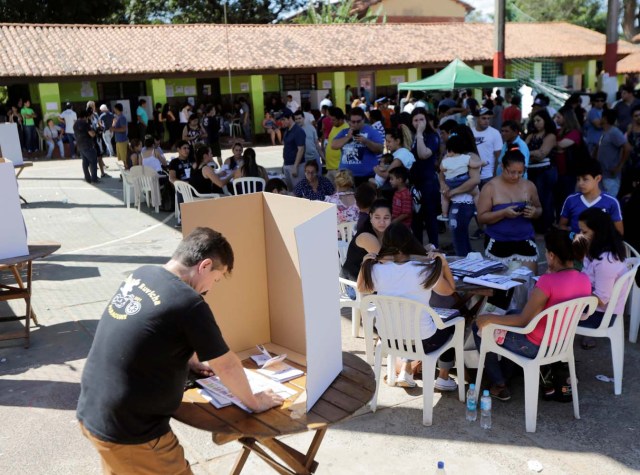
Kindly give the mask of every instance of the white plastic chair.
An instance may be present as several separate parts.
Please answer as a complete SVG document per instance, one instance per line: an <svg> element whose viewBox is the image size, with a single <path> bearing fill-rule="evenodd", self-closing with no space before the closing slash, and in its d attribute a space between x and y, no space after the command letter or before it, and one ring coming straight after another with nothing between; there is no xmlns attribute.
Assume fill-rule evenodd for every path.
<svg viewBox="0 0 640 475"><path fill-rule="evenodd" d="M577 325L583 313L590 315L594 312L597 306L597 297L590 296L571 300L552 306L541 312L531 320L527 326L523 328L494 324L489 324L482 329L482 336L476 384L476 388L480 389L486 354L491 352L509 359L523 368L525 379L525 416L527 432L536 432L536 426L539 389L539 372L541 366L559 361L568 362L569 366L571 382L574 413L576 419L580 419L573 346ZM531 333L542 318L546 318L546 326L538 354L532 359L516 354L497 344L493 336L495 329L502 329L513 333L526 334ZM476 399L480 393L478 389Z"/></svg>
<svg viewBox="0 0 640 475"><path fill-rule="evenodd" d="M265 180L261 178L257 177L244 177L240 178L234 179L231 183L232 190L235 195L252 193L264 191L265 187Z"/></svg>
<svg viewBox="0 0 640 475"><path fill-rule="evenodd" d="M610 300L605 310L600 326L596 329L582 327L578 326L576 334L590 337L609 338L611 346L614 380L614 395L620 395L622 390L623 369L624 361L624 315L617 315L614 324L610 326L610 322L617 303L621 299L626 300L633 284L640 261L634 258L629 258L624 261L629 263L630 269L617 279L613 287Z"/></svg>
<svg viewBox="0 0 640 475"><path fill-rule="evenodd" d="M134 185L133 180L128 171L124 167L120 161L116 162L122 178L123 201L127 208L129 208L132 202L132 198L134 198Z"/></svg>
<svg viewBox="0 0 640 475"><path fill-rule="evenodd" d="M220 194L213 193L209 194L202 194L198 192L195 188L188 183L176 179L173 183L176 192L175 203L175 213L176 219L180 220L180 209L177 196L179 192L183 198L183 203L193 202L199 200L220 198Z"/></svg>
<svg viewBox="0 0 640 475"><path fill-rule="evenodd" d="M637 342L638 335L640 328L640 288L637 284L636 280L634 278L631 293L630 291L631 296L627 302L626 311L630 316L629 341L633 343ZM625 247L627 251L627 257L640 259L640 253L629 244L625 242Z"/></svg>
<svg viewBox="0 0 640 475"><path fill-rule="evenodd" d="M148 207L153 207L155 212L158 213L161 200L159 175L153 168L146 166L133 166L130 171L130 176L133 180L135 201L138 211L140 211L141 201L141 197L143 196Z"/></svg>
<svg viewBox="0 0 640 475"><path fill-rule="evenodd" d="M338 235L338 239L343 242L348 243L352 240L357 223L356 221L347 221L349 222L344 222L337 225Z"/></svg>
<svg viewBox="0 0 640 475"><path fill-rule="evenodd" d="M432 424L433 406L434 375L437 360L441 354L450 348L455 348L458 382L458 395L461 402L465 401L463 337L464 337L464 318L456 317L444 323L439 315L429 306L412 300L398 297L368 295L362 297L361 312L368 312L371 307L375 306L375 319L378 332L380 338L375 350L375 358L374 371L376 379L376 390L371 403L371 411L376 411L378 394L381 383L381 365L383 356L392 356L422 361L423 369L423 424L428 426ZM426 311L430 315L439 330L454 327L455 331L451 338L441 348L428 354L424 353L420 331L421 314ZM389 381L395 381L395 369L393 364L394 358L389 358L387 367Z"/></svg>
<svg viewBox="0 0 640 475"><path fill-rule="evenodd" d="M356 282L343 278L339 278L340 292L340 308L351 308L352 312L352 336L356 338L359 337L359 332L361 320L360 302L361 296L357 290L357 286ZM354 301L348 296L347 288L352 288L355 292L356 297ZM371 365L373 362L373 357L369 358L370 354L373 355L367 351L367 359Z"/></svg>

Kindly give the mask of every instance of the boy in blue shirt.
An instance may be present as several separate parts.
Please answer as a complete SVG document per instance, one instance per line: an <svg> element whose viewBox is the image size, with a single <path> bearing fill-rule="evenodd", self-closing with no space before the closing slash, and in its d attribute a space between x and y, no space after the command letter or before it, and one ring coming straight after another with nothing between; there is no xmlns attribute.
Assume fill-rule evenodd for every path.
<svg viewBox="0 0 640 475"><path fill-rule="evenodd" d="M598 208L609 214L614 222L615 227L622 236L623 232L623 225L621 211L619 203L616 198L600 190L600 183L602 179L602 169L600 163L596 160L591 159L582 164L578 170L577 185L579 192L568 196L563 206L559 223L560 227L576 233L580 232L578 224L580 214L587 209L594 207Z"/></svg>

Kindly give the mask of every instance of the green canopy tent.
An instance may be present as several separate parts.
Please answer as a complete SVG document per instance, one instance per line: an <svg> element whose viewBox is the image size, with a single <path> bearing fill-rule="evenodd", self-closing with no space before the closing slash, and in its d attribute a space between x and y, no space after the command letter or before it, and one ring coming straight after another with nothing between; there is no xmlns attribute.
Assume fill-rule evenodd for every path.
<svg viewBox="0 0 640 475"><path fill-rule="evenodd" d="M459 59L455 59L442 70L430 77L414 82L406 82L398 84L398 91L406 90L413 91L442 90L447 90L471 88L500 87L515 87L518 81L514 79L507 79L495 78L476 71Z"/></svg>

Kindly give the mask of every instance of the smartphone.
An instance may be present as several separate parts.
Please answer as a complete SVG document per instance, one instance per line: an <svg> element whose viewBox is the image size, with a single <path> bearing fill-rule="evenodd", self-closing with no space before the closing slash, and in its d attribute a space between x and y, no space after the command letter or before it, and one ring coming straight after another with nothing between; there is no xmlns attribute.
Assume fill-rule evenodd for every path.
<svg viewBox="0 0 640 475"><path fill-rule="evenodd" d="M514 207L514 211L518 213L522 213L525 210L526 206L527 205L521 205L515 208Z"/></svg>
<svg viewBox="0 0 640 475"><path fill-rule="evenodd" d="M357 137L360 136L360 132L358 131L353 131L352 134L353 137Z"/></svg>

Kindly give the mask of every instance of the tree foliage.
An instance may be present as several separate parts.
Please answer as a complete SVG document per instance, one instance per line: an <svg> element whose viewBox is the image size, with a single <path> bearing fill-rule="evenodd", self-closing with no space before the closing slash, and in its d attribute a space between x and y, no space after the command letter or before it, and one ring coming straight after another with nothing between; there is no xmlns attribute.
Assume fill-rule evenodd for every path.
<svg viewBox="0 0 640 475"><path fill-rule="evenodd" d="M296 17L293 22L303 24L325 24L348 23L376 23L380 18L383 23L386 22L386 17L381 6L374 13L370 7L364 15L353 12L353 0L342 0L341 2L333 4L328 1L324 1L319 4L313 0L309 0L308 6L305 13Z"/></svg>
<svg viewBox="0 0 640 475"><path fill-rule="evenodd" d="M122 6L118 0L87 0L61 3L44 0L0 0L0 18L2 22L21 23L60 23L64 24L75 23L91 24L107 22Z"/></svg>
<svg viewBox="0 0 640 475"><path fill-rule="evenodd" d="M604 33L606 29L606 13L600 0L506 0L506 21L527 22L538 22L563 21L578 25Z"/></svg>

